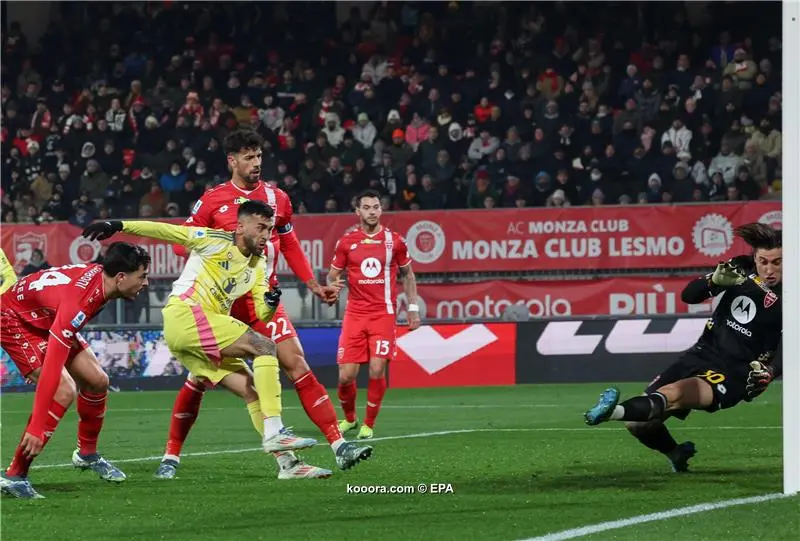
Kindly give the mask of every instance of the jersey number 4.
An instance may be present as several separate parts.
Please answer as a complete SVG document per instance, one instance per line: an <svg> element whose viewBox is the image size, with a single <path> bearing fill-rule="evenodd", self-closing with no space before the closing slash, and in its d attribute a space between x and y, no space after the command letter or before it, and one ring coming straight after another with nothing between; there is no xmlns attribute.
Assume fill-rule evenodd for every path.
<svg viewBox="0 0 800 541"><path fill-rule="evenodd" d="M70 284L71 278L58 270L62 270L77 268L84 268L87 266L83 264L77 264L75 265L71 265L59 267L56 268L57 270L49 270L45 272L36 280L31 282L28 287L29 290L40 291L49 286Z"/></svg>

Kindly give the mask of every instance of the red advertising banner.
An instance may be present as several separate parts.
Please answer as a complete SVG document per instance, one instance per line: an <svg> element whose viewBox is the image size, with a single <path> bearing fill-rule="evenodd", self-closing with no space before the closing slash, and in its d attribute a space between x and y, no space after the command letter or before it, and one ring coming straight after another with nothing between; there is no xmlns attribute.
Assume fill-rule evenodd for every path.
<svg viewBox="0 0 800 541"><path fill-rule="evenodd" d="M389 369L389 386L393 388L505 385L516 384L516 323L493 323L489 324L446 324L421 327L409 333L407 326L398 328L397 355Z"/></svg>
<svg viewBox="0 0 800 541"><path fill-rule="evenodd" d="M745 246L732 235L736 225L758 221L780 226L782 219L780 202L750 202L671 206L623 206L528 209L468 210L389 213L382 218L385 225L405 236L416 271L425 273L548 270L703 267L742 252ZM87 262L100 251L99 245L81 239L78 228L63 223L38 226L10 224L2 227L2 248L18 268L25 264L33 248L41 247L52 265ZM295 228L314 269L327 269L337 240L356 222L353 214L300 215L295 218ZM182 270L183 260L174 255L170 247L160 242L142 239L137 241L151 251L154 276L174 276ZM289 271L281 259L279 273Z"/></svg>
<svg viewBox="0 0 800 541"><path fill-rule="evenodd" d="M681 293L691 278L663 278L622 277L594 280L554 281L512 281L492 280L473 283L449 284L418 284L418 302L421 318L426 319L482 320L501 318L509 306L525 306L532 318L548 318L570 316L609 315L708 314L712 312L717 299L711 299L698 305L687 305L681 301ZM408 303L405 293L398 295L398 316L404 319Z"/></svg>

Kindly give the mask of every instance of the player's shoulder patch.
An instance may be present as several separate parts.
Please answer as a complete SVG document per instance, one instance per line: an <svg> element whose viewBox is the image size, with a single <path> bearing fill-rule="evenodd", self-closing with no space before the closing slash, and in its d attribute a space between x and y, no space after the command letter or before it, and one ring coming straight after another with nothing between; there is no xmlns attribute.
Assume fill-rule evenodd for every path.
<svg viewBox="0 0 800 541"><path fill-rule="evenodd" d="M75 328L77 329L78 328L84 323L86 319L86 315L83 311L79 311L74 317L71 321L71 325Z"/></svg>
<svg viewBox="0 0 800 541"><path fill-rule="evenodd" d="M200 209L203 203L202 199L199 199L194 205L191 212L192 215L196 214Z"/></svg>
<svg viewBox="0 0 800 541"><path fill-rule="evenodd" d="M280 226L277 228L278 234L285 234L289 233L293 231L293 226L291 222L287 223L287 224Z"/></svg>
<svg viewBox="0 0 800 541"><path fill-rule="evenodd" d="M206 231L202 229L198 229L194 231L193 236L195 238L201 238L206 236Z"/></svg>

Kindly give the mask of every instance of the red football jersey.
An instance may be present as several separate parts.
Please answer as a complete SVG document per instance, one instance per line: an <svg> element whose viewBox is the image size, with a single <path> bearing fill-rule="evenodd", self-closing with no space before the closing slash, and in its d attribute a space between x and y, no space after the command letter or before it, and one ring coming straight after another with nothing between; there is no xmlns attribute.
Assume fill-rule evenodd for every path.
<svg viewBox="0 0 800 541"><path fill-rule="evenodd" d="M270 271L270 282L272 286L277 286L277 277L275 270L277 259L281 246L281 236L292 233L293 229L292 222L293 211L290 199L284 191L270 186L261 180L252 191L245 190L235 185L231 180L208 190L198 201L192 209L192 214L186 221L187 225L232 231L237 228L237 214L240 204L248 200L254 200L266 202L275 212L275 227L270 241L265 249L265 255L267 259L267 267Z"/></svg>
<svg viewBox="0 0 800 541"><path fill-rule="evenodd" d="M345 313L356 315L396 314L397 282L398 269L411 263L406 244L402 236L384 227L373 235L368 235L359 227L345 234L337 243L331 267L340 270L346 270L349 293Z"/></svg>
<svg viewBox="0 0 800 541"><path fill-rule="evenodd" d="M3 307L13 310L19 319L31 326L49 332L65 346L70 347L74 344L75 334L102 309L106 302L102 276L103 268L98 264L75 264L43 270L22 278L9 290L4 293L1 300Z"/></svg>

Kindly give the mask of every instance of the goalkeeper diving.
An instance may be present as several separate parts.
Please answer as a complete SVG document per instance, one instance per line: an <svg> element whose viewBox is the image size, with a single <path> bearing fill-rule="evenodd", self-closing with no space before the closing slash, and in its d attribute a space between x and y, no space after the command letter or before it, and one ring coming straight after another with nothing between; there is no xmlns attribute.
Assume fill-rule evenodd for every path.
<svg viewBox="0 0 800 541"><path fill-rule="evenodd" d="M714 271L692 280L682 292L682 300L688 304L697 304L723 293L698 342L651 382L643 394L621 402L619 390L610 387L603 393L598 403L585 413L586 424L595 425L612 420L623 421L631 434L647 447L665 455L676 472L688 471L688 461L697 453L693 442L676 443L664 422L672 416L684 421L693 409L711 413L756 399L782 371L780 352L782 329L781 285L782 281L782 232L764 224L752 223L737 228L735 233L751 247L751 253L720 263Z"/></svg>
<svg viewBox="0 0 800 541"><path fill-rule="evenodd" d="M252 291L258 318L266 322L272 318L280 302L280 289L269 290L267 264L263 253L274 226L274 212L268 204L257 201L246 201L238 208L238 226L233 232L144 221L108 221L95 223L84 229L83 236L95 240L104 240L119 232L157 239L184 246L191 251L182 274L175 282L163 313L165 340L171 352L184 367L209 387L219 384L244 399L254 427L262 437L263 448L267 453L304 449L317 444L315 439L298 437L281 422L281 389L275 343L229 315L232 304L238 298ZM337 462L357 454L354 444L348 442L342 445L354 448L337 453ZM243 359L253 359L252 373Z"/></svg>

